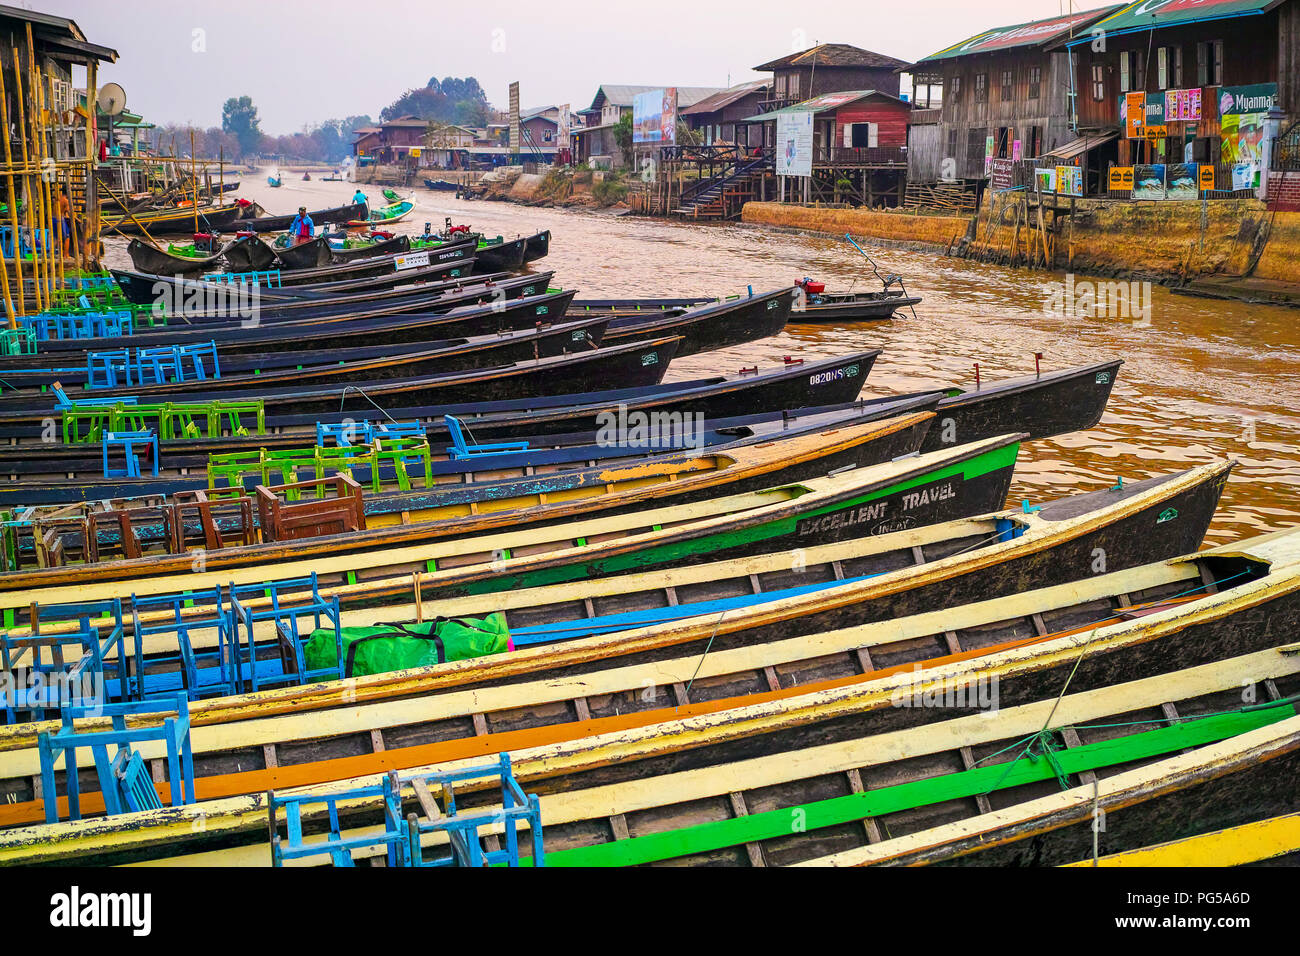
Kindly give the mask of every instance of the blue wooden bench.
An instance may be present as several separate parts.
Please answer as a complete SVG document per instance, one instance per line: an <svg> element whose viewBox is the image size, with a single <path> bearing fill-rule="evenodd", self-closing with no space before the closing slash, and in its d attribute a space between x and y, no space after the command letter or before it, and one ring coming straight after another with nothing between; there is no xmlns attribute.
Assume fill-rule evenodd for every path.
<svg viewBox="0 0 1300 956"><path fill-rule="evenodd" d="M486 444L470 444L466 440L461 421L452 415L444 415L443 419L447 426L452 442L449 452L452 459L459 460L496 455L515 453L528 450L529 442L517 442Z"/></svg>

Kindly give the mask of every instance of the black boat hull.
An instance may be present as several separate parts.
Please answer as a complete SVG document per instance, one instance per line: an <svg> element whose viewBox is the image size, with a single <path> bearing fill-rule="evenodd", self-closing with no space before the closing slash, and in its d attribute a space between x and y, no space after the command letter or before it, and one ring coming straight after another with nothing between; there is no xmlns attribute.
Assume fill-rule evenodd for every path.
<svg viewBox="0 0 1300 956"><path fill-rule="evenodd" d="M164 250L155 248L137 238L131 238L126 249L138 271L160 275L193 278L218 269L224 253L222 252L200 259L174 255Z"/></svg>
<svg viewBox="0 0 1300 956"><path fill-rule="evenodd" d="M520 270L524 266L528 239L520 238L513 240L506 240L499 244L478 247L474 254L482 269L493 271L502 271L511 272Z"/></svg>
<svg viewBox="0 0 1300 956"><path fill-rule="evenodd" d="M331 249L331 262L336 263L349 262L369 257L402 253L408 251L410 247L410 238L403 235L380 241L368 246L345 249Z"/></svg>
<svg viewBox="0 0 1300 956"><path fill-rule="evenodd" d="M331 264L331 251L327 237L323 233L305 242L273 247L282 270L318 269Z"/></svg>
<svg viewBox="0 0 1300 956"><path fill-rule="evenodd" d="M224 251L225 259L230 272L260 272L270 270L276 261L276 251L256 236L244 236L228 245Z"/></svg>
<svg viewBox="0 0 1300 956"><path fill-rule="evenodd" d="M531 262L548 256L551 234L548 229L531 236L527 237L525 249L525 262Z"/></svg>
<svg viewBox="0 0 1300 956"><path fill-rule="evenodd" d="M781 331L789 320L793 301L792 289L786 290L710 305L684 313L669 313L614 318L606 337L608 344L641 340L662 335L678 335L682 337L678 357L724 348L768 337Z"/></svg>
<svg viewBox="0 0 1300 956"><path fill-rule="evenodd" d="M316 225L344 223L365 214L365 204L350 204L345 206L313 211L307 213ZM285 230L297 215L295 213L282 216L268 216L248 219L240 221L240 228L258 232L267 232Z"/></svg>

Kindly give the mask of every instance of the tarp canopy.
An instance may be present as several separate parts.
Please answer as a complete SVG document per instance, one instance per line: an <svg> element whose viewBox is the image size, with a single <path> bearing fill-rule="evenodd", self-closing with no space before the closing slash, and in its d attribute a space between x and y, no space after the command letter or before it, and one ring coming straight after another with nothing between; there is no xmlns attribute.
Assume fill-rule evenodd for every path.
<svg viewBox="0 0 1300 956"><path fill-rule="evenodd" d="M1138 0L1097 23L1094 27L1112 35L1129 33L1194 22L1264 14L1286 0ZM1074 45L1081 40L1073 40L1070 45Z"/></svg>
<svg viewBox="0 0 1300 956"><path fill-rule="evenodd" d="M870 96L882 96L900 102L905 102L889 93L871 90L863 91L845 91L828 93L784 108L736 121L747 123L762 122L774 120L777 116L805 112L817 113L831 110Z"/></svg>
<svg viewBox="0 0 1300 956"><path fill-rule="evenodd" d="M1079 138L1071 141L1043 155L1045 156L1065 160L1073 159L1095 148L1118 138L1117 130Z"/></svg>

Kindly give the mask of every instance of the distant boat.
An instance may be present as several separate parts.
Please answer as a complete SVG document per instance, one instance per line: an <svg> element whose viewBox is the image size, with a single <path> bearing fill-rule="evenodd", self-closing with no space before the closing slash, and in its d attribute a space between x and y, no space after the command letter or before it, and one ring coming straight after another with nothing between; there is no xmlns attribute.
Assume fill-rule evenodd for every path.
<svg viewBox="0 0 1300 956"><path fill-rule="evenodd" d="M311 177L309 173L305 172L304 173L301 180L306 181L311 181Z"/></svg>
<svg viewBox="0 0 1300 956"><path fill-rule="evenodd" d="M461 188L458 184L443 180L424 179L424 183L427 189L438 191L455 191Z"/></svg>
<svg viewBox="0 0 1300 956"><path fill-rule="evenodd" d="M408 215L412 211L414 204L408 201L403 201L372 211L368 220L350 220L345 224L349 227L353 228L360 227L372 227L397 223Z"/></svg>
<svg viewBox="0 0 1300 956"><path fill-rule="evenodd" d="M268 186L277 188L283 185L278 171L275 175L266 177Z"/></svg>

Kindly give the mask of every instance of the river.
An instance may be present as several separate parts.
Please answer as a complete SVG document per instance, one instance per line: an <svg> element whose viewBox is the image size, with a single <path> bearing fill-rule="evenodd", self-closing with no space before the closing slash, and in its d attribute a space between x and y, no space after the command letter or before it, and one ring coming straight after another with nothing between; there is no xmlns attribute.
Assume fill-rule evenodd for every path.
<svg viewBox="0 0 1300 956"><path fill-rule="evenodd" d="M742 366L779 364L784 356L814 358L867 347L885 349L869 379L869 394L974 383L974 362L984 381L1034 372L1034 352L1042 352L1044 370L1122 357L1124 361L1107 412L1094 429L1023 446L1012 496L1032 502L1157 475L1224 458L1238 461L1207 540L1216 544L1294 524L1300 511L1300 310L1181 297L1157 286L1151 294L1149 320L1100 318L1044 308L1066 277L979 264L935 254L864 245L884 274L899 273L923 304L890 322L835 325L791 325L772 339L674 361L668 379L735 372ZM447 217L490 235L519 235L549 228L553 234L550 255L533 266L556 271L555 283L587 297L719 295L789 285L805 275L824 281L830 291L879 288L863 258L842 240L761 231L743 226L686 224L599 213L467 201L417 187L414 214L398 229L417 234L428 221L439 229ZM310 181L285 172L283 188L269 189L264 174L244 176L238 195L258 201L273 214L348 202L355 184ZM109 262L124 261L120 240L109 240ZM378 187L364 186L374 205L382 201Z"/></svg>

